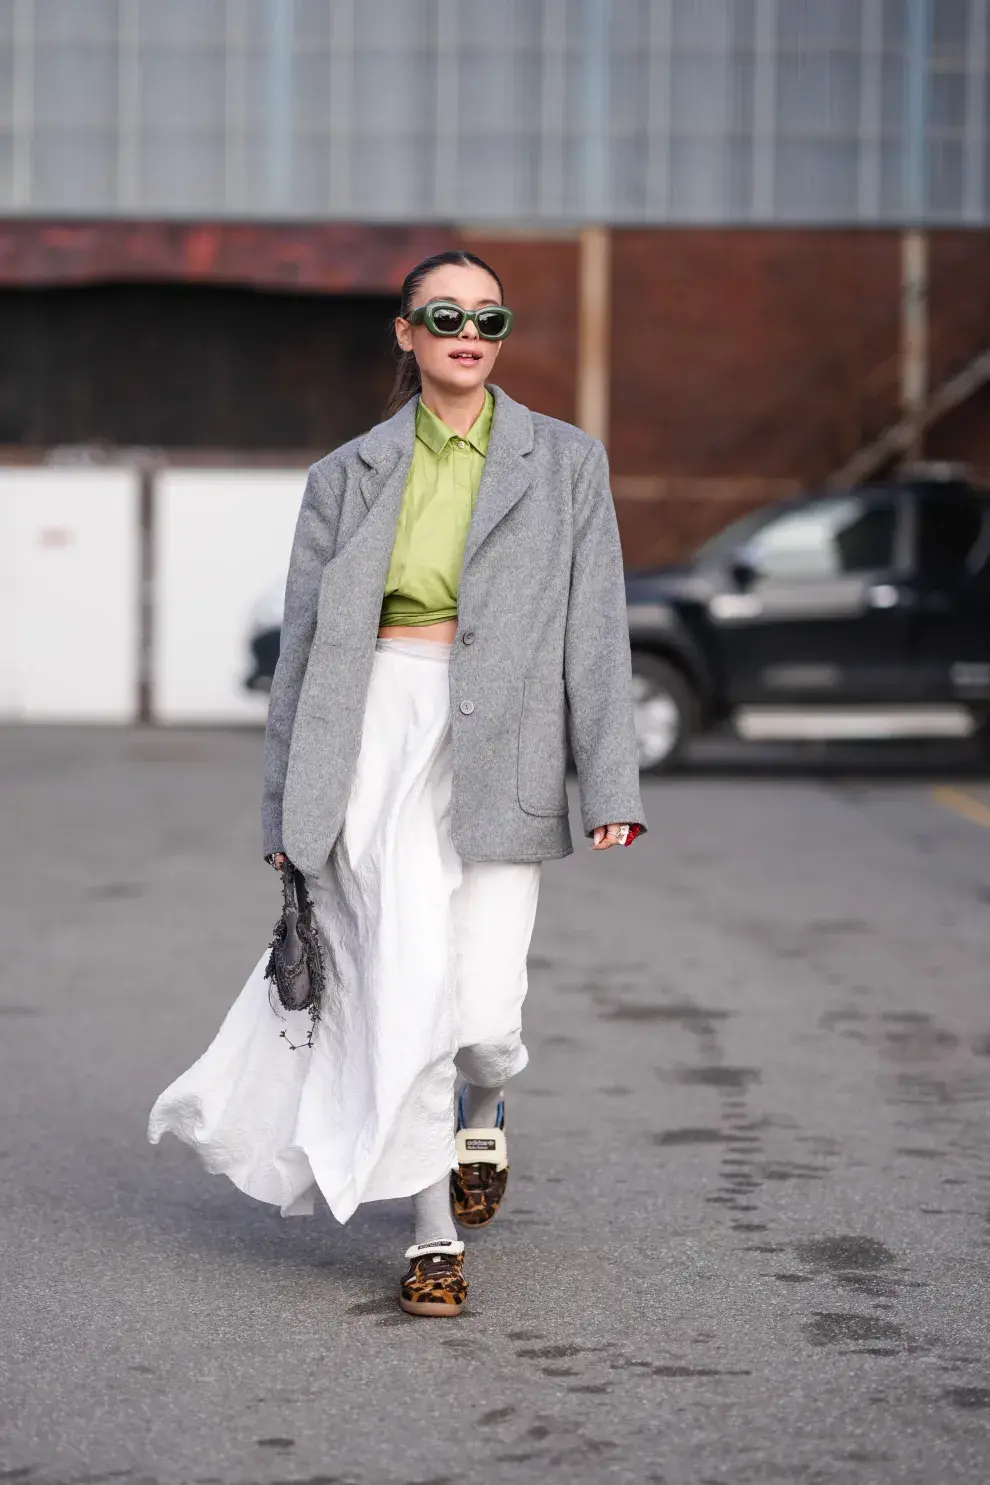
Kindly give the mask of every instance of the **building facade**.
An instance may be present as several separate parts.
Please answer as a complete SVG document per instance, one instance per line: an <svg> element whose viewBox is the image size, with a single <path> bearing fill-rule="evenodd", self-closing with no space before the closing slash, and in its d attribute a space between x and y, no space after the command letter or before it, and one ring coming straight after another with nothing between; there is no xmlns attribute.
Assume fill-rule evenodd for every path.
<svg viewBox="0 0 990 1485"><path fill-rule="evenodd" d="M497 266L518 319L499 370L507 389L547 412L592 424L607 436L627 554L636 564L679 551L740 508L831 475L899 416L903 228L923 228L930 242L928 382L936 388L990 345L989 0L306 0L0 0L0 447L24 451L93 440L185 450L302 456L350 435L377 415L389 381L385 333L403 270L429 250L465 243ZM963 458L990 474L984 389L980 388L929 432L928 453ZM596 322L583 313L595 273Z"/></svg>

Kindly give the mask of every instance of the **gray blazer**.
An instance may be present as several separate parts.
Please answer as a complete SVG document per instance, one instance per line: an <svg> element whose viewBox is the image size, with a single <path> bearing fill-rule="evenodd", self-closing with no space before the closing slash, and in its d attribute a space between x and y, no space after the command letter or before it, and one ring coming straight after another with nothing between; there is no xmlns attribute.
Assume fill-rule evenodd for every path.
<svg viewBox="0 0 990 1485"><path fill-rule="evenodd" d="M612 821L644 821L633 726L629 643L620 548L604 447L571 425L531 412L494 386L495 410L488 452L467 538L458 598L458 628L449 668L453 744L452 843L463 860L534 862L572 852L565 778L568 728L578 776L584 831ZM280 655L272 684L267 729L262 819L265 854L282 849L306 873L321 870L341 827L357 757L382 597L415 436L415 398L390 419L311 466L301 506L288 573Z"/></svg>

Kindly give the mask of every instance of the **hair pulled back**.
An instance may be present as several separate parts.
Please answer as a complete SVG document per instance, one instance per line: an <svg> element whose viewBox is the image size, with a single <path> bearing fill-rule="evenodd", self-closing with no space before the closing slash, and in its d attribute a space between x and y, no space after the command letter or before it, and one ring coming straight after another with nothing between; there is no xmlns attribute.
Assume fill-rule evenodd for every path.
<svg viewBox="0 0 990 1485"><path fill-rule="evenodd" d="M500 294L504 299L504 290L500 279L490 265L473 253L460 250L448 250L428 257L411 269L402 282L399 313L400 317L407 318L413 307L413 301L425 278L437 268L449 265L478 267L488 273L499 287ZM396 374L385 412L385 418L391 417L411 398L421 392L421 378L414 352L402 350L398 343L393 325L391 329L392 350L397 360Z"/></svg>

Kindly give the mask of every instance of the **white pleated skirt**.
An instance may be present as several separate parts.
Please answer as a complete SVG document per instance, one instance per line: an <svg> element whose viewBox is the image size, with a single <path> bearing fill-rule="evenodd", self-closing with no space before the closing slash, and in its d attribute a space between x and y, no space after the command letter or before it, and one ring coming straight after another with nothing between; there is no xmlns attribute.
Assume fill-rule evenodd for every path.
<svg viewBox="0 0 990 1485"><path fill-rule="evenodd" d="M264 975L266 948L207 1051L154 1104L147 1133L154 1144L168 1131L195 1148L209 1170L226 1175L242 1190L291 1216L311 1214L318 1191L342 1223L361 1202L412 1195L439 1180L454 1164L455 1058L465 1036L509 1047L499 1071L509 1077L528 1060L519 1029L526 984L525 960L536 910L540 866L530 863L462 864L450 841L451 747L447 644L423 640L377 641L359 755L341 834L321 875L307 878L327 963L328 987L320 1022L308 1047L309 1015L273 1009ZM479 969L467 994L457 972L468 952Z"/></svg>

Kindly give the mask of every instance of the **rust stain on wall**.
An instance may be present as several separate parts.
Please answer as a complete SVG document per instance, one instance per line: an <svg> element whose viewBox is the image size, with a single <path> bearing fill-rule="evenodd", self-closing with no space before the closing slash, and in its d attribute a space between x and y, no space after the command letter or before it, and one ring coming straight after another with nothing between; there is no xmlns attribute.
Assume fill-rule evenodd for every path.
<svg viewBox="0 0 990 1485"><path fill-rule="evenodd" d="M246 285L274 289L359 294L395 293L411 265L432 253L460 246L458 231L446 225L378 226L342 223L284 225L227 223L218 224L108 221L87 223L0 221L0 287L36 287L131 280Z"/></svg>

